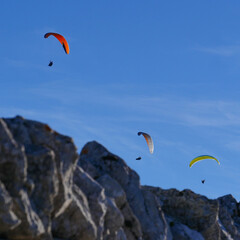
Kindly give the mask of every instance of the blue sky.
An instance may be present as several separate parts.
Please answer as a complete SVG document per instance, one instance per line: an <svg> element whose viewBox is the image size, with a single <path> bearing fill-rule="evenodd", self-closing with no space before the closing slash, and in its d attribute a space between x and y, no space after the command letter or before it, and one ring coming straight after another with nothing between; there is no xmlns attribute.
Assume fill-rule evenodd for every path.
<svg viewBox="0 0 240 240"><path fill-rule="evenodd" d="M237 199L240 200L240 54L240 1L192 1L188 0L178 1L135 1L96 1L44 1L35 2L28 0L21 1L13 0L1 2L0 14L1 26L1 70L0 107L1 117L13 117L17 115L47 123L60 133L71 136L80 150L86 142L96 140L126 161L128 165L139 173L142 184L179 189L189 188L198 193L214 198L230 193ZM65 35L70 47L70 54L66 55L59 42L52 37L44 39L44 34L51 31ZM155 146L155 153L150 155L143 137L136 136L138 131L148 132L152 136ZM212 160L199 162L190 169L188 165L193 158L205 154L214 155L221 163L220 167ZM55 63L51 68L47 66L51 59ZM142 161L134 161L137 156L142 156ZM201 183L202 179L206 179L205 185Z"/></svg>

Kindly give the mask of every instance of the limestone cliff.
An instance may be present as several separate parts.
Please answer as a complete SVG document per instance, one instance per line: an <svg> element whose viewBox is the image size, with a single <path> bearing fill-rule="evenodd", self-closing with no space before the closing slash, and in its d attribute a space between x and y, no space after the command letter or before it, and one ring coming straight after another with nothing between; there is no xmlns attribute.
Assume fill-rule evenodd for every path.
<svg viewBox="0 0 240 240"><path fill-rule="evenodd" d="M95 141L87 143L79 155L71 138L60 134L53 130L46 124L35 121L27 120L19 116L11 119L0 119L0 239L43 240L60 239L77 240L200 240L240 239L240 211L239 204L230 194L215 200L210 200L189 190L179 191L175 189L164 190L160 188L145 186L141 186L138 174L128 166L123 159L111 153L105 148Z"/></svg>

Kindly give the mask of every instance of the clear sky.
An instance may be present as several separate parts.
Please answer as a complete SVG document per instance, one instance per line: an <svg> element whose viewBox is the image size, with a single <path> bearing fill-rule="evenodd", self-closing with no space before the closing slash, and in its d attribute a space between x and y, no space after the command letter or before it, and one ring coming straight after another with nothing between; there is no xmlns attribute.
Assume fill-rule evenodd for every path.
<svg viewBox="0 0 240 240"><path fill-rule="evenodd" d="M210 198L214 198L230 193L240 201L240 19L240 1L206 0L201 1L183 0L164 1L160 0L135 0L131 1L93 0L89 1L43 0L39 1L25 0L2 0L0 11L1 53L0 58L1 70L0 107L1 117L13 117L17 115L47 123L54 129L63 134L72 136L80 152L86 142L96 140L121 157L140 175L141 183L166 188L191 189ZM57 32L65 36L70 46L70 54L66 55L61 45L54 37L44 38L45 32ZM221 163L220 167L215 161L209 160L203 161L189 168L188 164L194 157L205 154L214 155ZM155 152L151 155L142 136L137 136L137 131L144 131L152 136L155 146ZM54 62L53 67L47 67L50 60ZM143 157L141 161L134 160L139 156ZM205 184L200 183L202 179L206 179Z"/></svg>

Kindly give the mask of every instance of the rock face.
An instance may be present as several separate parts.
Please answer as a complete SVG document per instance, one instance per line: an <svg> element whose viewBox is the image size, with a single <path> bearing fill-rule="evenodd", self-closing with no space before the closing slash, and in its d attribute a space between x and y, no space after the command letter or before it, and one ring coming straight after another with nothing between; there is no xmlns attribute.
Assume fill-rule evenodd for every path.
<svg viewBox="0 0 240 240"><path fill-rule="evenodd" d="M124 160L111 153L101 145L95 141L87 143L79 155L71 138L62 135L53 130L46 124L25 119L19 116L11 119L0 119L0 239L27 240L129 240L201 240L205 239L214 240L227 239L240 240L240 210L239 203L230 195L224 196L214 200L210 200L189 190L179 191L175 189L164 190L160 188L147 186L141 186L139 176L135 171L128 167Z"/></svg>

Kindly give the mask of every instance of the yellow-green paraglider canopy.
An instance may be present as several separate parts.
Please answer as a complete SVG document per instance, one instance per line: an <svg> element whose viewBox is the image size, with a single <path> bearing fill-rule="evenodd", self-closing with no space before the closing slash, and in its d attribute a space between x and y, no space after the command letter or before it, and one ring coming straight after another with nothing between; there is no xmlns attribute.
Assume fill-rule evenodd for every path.
<svg viewBox="0 0 240 240"><path fill-rule="evenodd" d="M199 156L195 158L190 162L189 167L192 167L192 165L199 161L207 159L211 159L215 160L220 166L220 162L214 157L209 155L202 155L200 156Z"/></svg>

